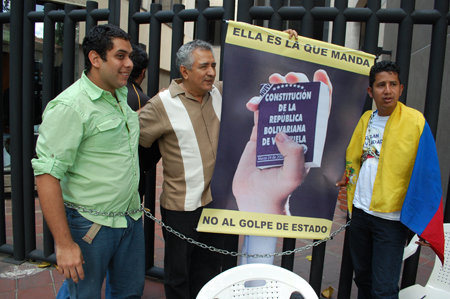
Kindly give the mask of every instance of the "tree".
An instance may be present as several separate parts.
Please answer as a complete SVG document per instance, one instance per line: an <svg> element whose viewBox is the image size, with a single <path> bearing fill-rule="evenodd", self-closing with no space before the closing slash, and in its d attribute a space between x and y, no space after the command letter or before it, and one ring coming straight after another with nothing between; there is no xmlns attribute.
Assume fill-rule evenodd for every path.
<svg viewBox="0 0 450 299"><path fill-rule="evenodd" d="M64 23L57 22L56 24L55 33L55 43L60 46L63 46L64 38Z"/></svg>
<svg viewBox="0 0 450 299"><path fill-rule="evenodd" d="M10 0L3 0L3 12L10 12Z"/></svg>

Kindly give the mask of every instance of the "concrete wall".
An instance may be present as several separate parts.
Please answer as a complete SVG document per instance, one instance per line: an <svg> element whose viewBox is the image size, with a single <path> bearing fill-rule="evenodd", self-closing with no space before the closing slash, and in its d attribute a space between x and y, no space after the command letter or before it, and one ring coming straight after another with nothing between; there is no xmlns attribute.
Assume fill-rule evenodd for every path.
<svg viewBox="0 0 450 299"><path fill-rule="evenodd" d="M88 0L52 0L50 1L59 4L72 4L85 7L86 5L86 1Z"/></svg>

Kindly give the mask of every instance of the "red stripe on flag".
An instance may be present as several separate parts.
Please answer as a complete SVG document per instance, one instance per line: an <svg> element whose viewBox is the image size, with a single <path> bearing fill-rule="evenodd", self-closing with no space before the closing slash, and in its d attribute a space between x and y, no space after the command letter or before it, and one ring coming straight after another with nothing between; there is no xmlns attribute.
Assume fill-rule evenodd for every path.
<svg viewBox="0 0 450 299"><path fill-rule="evenodd" d="M431 247L443 264L444 262L444 258L445 242L443 224L443 204L442 197L439 208L425 229L420 237L421 237L430 243Z"/></svg>

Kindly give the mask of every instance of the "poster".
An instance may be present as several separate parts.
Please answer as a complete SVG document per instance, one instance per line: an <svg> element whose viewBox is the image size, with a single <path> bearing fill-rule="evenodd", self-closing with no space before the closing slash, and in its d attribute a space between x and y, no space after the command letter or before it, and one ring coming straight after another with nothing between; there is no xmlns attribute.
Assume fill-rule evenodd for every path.
<svg viewBox="0 0 450 299"><path fill-rule="evenodd" d="M224 85L221 124L216 163L211 187L213 202L204 209L198 225L198 231L248 235L314 239L322 239L330 234L339 189L334 184L342 179L345 168L345 151L360 116L367 93L369 71L374 62L374 55L303 37L289 39L288 34L278 31L243 23L229 21L224 52ZM272 99L279 100L266 115L267 123L258 129L274 132L264 141L278 147L279 142L284 144L283 134L277 135L280 130L295 130L300 137L287 136L301 144L311 142L306 151L305 159L308 153L318 154L314 144L318 144L320 157L313 165L307 165L304 171L292 163L293 155L288 154L283 162L284 166L257 167L256 149L252 147L258 142L261 147L264 139L252 130L258 115L246 108L247 103L258 106L254 99L260 99L266 85L282 86L286 91L282 96L272 95ZM316 90L320 90L322 104L300 111L299 104L291 105L306 99L304 94L288 96L291 88L305 88L302 83L315 82ZM276 177L285 166L285 172L299 169L300 183L289 184L296 176ZM317 129L324 131L321 135L313 134L314 140L306 140L301 131L309 131ZM311 125L303 122L303 116L320 115L320 120ZM294 122L282 125L278 123L282 117Z"/></svg>

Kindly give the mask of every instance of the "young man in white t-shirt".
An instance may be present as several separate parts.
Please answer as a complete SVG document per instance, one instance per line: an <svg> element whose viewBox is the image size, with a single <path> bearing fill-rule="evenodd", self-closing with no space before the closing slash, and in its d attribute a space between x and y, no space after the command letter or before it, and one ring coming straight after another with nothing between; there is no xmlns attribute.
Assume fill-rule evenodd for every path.
<svg viewBox="0 0 450 299"><path fill-rule="evenodd" d="M420 120L424 118L421 113L398 102L403 90L399 77L400 69L396 64L390 61L382 61L375 64L370 70L368 93L375 102L377 110L366 112L362 117L354 133L347 151L347 159L346 180L339 182L338 186L347 186L348 202L352 220L349 229L349 238L350 250L355 273L355 281L358 288L358 299L387 298L391 299L398 298L399 287L398 285L402 263L402 258L407 235L407 228L400 220L401 211L409 179L416 154L412 150L414 142L410 132L420 125ZM401 156L411 157L407 162L402 165Z"/></svg>
<svg viewBox="0 0 450 299"><path fill-rule="evenodd" d="M390 116L396 107L397 102L403 91L403 86L400 82L399 75L399 70L395 70L394 65L387 62L383 65L394 69L378 72L369 78L370 85L367 89L370 97L374 99L377 109L372 114L366 132L363 150L363 160L356 188L353 203L352 225L349 232L350 248L355 270L355 281L358 286L358 299L373 298L398 298L398 283L401 267L403 250L407 234L407 229L400 221L400 211L383 213L370 210L373 190L386 124ZM378 267L373 267L377 264L373 262L373 251L385 252L383 259L379 260ZM360 245L371 244L365 250ZM367 258L372 254L372 259ZM382 267L383 263L388 267Z"/></svg>

